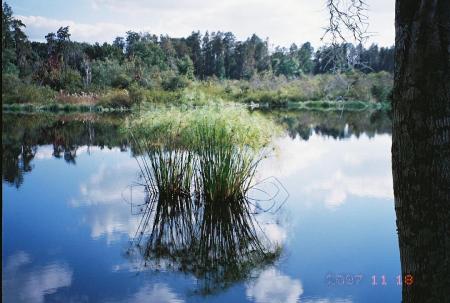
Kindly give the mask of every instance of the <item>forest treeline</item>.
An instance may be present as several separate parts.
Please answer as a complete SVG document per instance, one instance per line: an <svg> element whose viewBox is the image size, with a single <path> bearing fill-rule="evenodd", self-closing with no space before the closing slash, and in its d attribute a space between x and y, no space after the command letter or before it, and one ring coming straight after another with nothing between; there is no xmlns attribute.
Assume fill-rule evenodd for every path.
<svg viewBox="0 0 450 303"><path fill-rule="evenodd" d="M277 47L271 51L268 40L262 39L255 34L243 41L238 41L232 32L193 32L187 37L175 38L165 35L157 36L153 34L128 31L125 37L116 37L112 43L88 43L72 41L69 27L61 27L55 32L48 33L45 37L46 42L30 41L24 31L26 26L21 20L14 18L12 8L6 2L2 5L2 97L6 97L7 102L25 102L12 92L22 86L21 92L31 90L30 95L49 99L53 91L61 91L72 93L104 90L108 88L126 89L132 85L146 89L160 88L170 91L186 87L190 81L216 79L250 80L257 76L270 77L284 77L287 81L315 75L331 73L337 70L359 72L363 74L383 71L393 73L393 47L379 47L375 44L366 49L361 45L343 44L336 47L323 46L315 50L309 42L300 45L292 44L289 48Z"/></svg>

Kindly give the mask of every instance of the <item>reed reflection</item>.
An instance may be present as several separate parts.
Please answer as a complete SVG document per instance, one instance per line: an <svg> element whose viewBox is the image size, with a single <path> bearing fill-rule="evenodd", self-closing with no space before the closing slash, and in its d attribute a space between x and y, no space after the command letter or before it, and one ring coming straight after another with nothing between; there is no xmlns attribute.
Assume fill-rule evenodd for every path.
<svg viewBox="0 0 450 303"><path fill-rule="evenodd" d="M142 181L141 185L145 188L146 200L142 207L141 220L130 250L129 254L138 253L142 258L142 267L146 267L171 269L191 274L197 278L200 293L207 294L227 287L236 282L250 277L256 270L274 262L280 256L281 246L270 241L265 235L257 217L266 211L261 205L261 201L250 198L249 192L255 187L254 175L264 153L245 144L238 144L234 135L221 121L208 122L204 119L190 129L189 139L182 142L175 140L163 144L140 138L134 140L139 155L137 159L141 170ZM274 204L282 203L271 196L266 202Z"/></svg>

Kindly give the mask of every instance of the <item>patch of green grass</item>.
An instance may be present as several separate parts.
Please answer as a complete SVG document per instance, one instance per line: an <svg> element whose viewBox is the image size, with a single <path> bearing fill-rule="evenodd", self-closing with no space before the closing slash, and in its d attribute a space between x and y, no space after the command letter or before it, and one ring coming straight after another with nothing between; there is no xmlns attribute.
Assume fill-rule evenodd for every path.
<svg viewBox="0 0 450 303"><path fill-rule="evenodd" d="M136 137L141 138L145 138L153 144L167 144L167 142L181 146L190 147L194 141L195 143L194 132L198 127L204 127L204 121L214 124L219 125L225 129L227 135L232 135L233 144L238 145L246 145L255 148L261 147L269 144L273 136L282 130L271 120L264 117L258 113L252 113L242 106L209 106L185 109L177 108L157 108L151 111L136 115L130 122L127 130L131 130Z"/></svg>
<svg viewBox="0 0 450 303"><path fill-rule="evenodd" d="M121 108L129 108L133 105L133 101L130 97L130 96L129 92L125 89L115 89L108 92L100 98L100 100L98 104L104 107Z"/></svg>

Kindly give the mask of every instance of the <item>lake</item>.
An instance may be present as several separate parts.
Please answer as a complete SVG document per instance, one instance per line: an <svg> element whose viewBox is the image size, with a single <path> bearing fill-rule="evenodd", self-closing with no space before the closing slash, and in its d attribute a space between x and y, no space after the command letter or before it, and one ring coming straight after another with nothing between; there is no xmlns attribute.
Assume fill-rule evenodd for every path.
<svg viewBox="0 0 450 303"><path fill-rule="evenodd" d="M259 190L249 191L269 208L273 201L277 210L253 214L269 240L280 245L281 253L271 262L252 267L244 277L205 291L203 279L169 262L153 262L129 253L131 243L139 231L145 195L136 185L140 170L131 144L119 129L127 115L79 113L62 115L44 114L3 114L2 159L3 241L2 246L2 297L4 302L304 302L401 302L400 262L395 217L391 164L391 120L387 113L374 111L352 112L327 112L274 110L262 112L282 126L284 132L273 143L274 148L257 168L256 181L261 182ZM265 203L262 193L275 198Z"/></svg>

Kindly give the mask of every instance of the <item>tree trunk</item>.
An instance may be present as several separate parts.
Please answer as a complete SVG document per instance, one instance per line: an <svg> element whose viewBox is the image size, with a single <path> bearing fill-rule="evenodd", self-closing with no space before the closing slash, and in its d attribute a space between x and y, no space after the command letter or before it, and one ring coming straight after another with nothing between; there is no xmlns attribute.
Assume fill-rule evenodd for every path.
<svg viewBox="0 0 450 303"><path fill-rule="evenodd" d="M450 63L450 0L396 0L395 78L394 83L392 151L392 162L395 200L402 272L403 276L410 274L413 278L411 286L403 283L402 292L404 302L449 302L450 296L450 133L450 79L449 75Z"/></svg>

